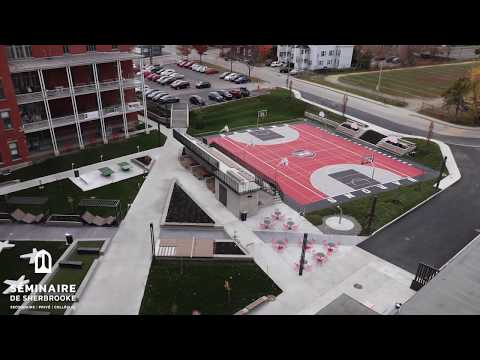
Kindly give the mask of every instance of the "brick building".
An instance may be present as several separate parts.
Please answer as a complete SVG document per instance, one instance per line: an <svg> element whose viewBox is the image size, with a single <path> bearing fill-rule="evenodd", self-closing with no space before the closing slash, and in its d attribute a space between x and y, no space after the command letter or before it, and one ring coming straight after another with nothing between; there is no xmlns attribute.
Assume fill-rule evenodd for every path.
<svg viewBox="0 0 480 360"><path fill-rule="evenodd" d="M0 168L12 168L36 159L82 149L91 144L105 143L122 138L129 137L131 132L137 129L139 112L146 113L143 104L136 99L135 87L143 86L143 77L136 79L133 70L133 60L142 57L131 52L131 45L0 45Z"/></svg>

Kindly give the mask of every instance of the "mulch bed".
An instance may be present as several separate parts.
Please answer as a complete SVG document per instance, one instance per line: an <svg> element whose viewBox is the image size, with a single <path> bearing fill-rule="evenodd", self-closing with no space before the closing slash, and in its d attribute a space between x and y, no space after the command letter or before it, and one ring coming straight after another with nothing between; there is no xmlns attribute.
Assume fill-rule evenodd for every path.
<svg viewBox="0 0 480 360"><path fill-rule="evenodd" d="M191 199L176 183L174 187L170 202L166 219L166 222L189 223L197 223L214 224L214 221Z"/></svg>

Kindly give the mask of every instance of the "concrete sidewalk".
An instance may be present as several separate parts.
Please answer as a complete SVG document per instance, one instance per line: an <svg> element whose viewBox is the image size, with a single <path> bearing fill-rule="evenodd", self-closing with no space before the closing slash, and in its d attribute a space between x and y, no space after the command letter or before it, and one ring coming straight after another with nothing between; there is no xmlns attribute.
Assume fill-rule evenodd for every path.
<svg viewBox="0 0 480 360"><path fill-rule="evenodd" d="M74 239L80 238L85 239L97 239L112 238L117 233L118 227L77 226L72 226L68 227L60 226L36 225L32 224L0 224L0 240L30 241L33 240L52 241L65 240L65 234L68 233L72 235Z"/></svg>

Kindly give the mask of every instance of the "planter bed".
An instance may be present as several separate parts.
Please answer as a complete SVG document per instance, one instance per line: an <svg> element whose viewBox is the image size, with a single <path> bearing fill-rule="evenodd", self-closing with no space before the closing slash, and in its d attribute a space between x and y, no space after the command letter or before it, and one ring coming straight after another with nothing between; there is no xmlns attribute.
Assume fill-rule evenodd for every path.
<svg viewBox="0 0 480 360"><path fill-rule="evenodd" d="M83 223L80 216L78 215L61 215L53 214L47 219L46 224L51 225L64 225L83 226Z"/></svg>
<svg viewBox="0 0 480 360"><path fill-rule="evenodd" d="M235 242L228 242L224 241L226 242L215 242L214 245L214 254L231 255L245 255L243 251L239 248Z"/></svg>
<svg viewBox="0 0 480 360"><path fill-rule="evenodd" d="M147 155L145 156L132 159L132 161L141 167L147 170L150 170L153 165L154 161L150 156Z"/></svg>
<svg viewBox="0 0 480 360"><path fill-rule="evenodd" d="M208 224L214 224L214 221L191 199L184 191L181 187L175 184L173 189L165 222L172 223Z"/></svg>

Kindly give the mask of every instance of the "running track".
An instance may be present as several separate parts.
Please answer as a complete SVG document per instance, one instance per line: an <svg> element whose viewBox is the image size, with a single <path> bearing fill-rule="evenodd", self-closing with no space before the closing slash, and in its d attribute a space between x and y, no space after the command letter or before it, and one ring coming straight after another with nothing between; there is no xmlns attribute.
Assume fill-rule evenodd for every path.
<svg viewBox="0 0 480 360"><path fill-rule="evenodd" d="M341 137L333 135L317 127L307 124L288 125L300 133L299 139L287 143L274 145L258 145L252 146L233 140L227 136L212 138L211 143L215 143L229 152L236 156L271 180L275 180L279 185L283 193L295 200L298 204L305 205L326 199L330 197L317 189L310 183L310 177L313 172L325 166L339 164L360 164L365 155L369 155L373 152L360 145L348 141ZM375 167L387 170L403 178L423 175L424 171L377 152L375 152ZM298 158L291 155L292 152L301 149L313 151L317 154L314 158ZM288 166L280 166L280 160L286 157L288 158Z"/></svg>

